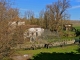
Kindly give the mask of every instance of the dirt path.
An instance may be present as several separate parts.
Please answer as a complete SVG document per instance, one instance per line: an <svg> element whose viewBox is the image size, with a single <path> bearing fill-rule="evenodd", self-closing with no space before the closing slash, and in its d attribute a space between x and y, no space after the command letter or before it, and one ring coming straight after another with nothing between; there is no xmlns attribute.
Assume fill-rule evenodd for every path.
<svg viewBox="0 0 80 60"><path fill-rule="evenodd" d="M31 56L33 55L24 54L26 55L21 55L13 56L12 59L15 60L31 60L29 58L33 57Z"/></svg>

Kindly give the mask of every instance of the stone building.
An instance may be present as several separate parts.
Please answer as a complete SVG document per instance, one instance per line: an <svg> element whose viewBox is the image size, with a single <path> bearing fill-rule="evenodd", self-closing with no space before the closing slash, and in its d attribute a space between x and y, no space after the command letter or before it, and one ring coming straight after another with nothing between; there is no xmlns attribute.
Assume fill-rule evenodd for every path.
<svg viewBox="0 0 80 60"><path fill-rule="evenodd" d="M71 31L73 27L72 28L72 24L64 24L63 26L63 30L70 31Z"/></svg>

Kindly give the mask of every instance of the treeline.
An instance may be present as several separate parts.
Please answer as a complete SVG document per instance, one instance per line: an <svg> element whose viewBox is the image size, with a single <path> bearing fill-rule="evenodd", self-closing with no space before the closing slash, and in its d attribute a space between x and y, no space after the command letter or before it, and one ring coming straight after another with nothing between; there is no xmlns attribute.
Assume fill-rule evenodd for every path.
<svg viewBox="0 0 80 60"><path fill-rule="evenodd" d="M69 0L58 0L58 1L51 3L53 4L47 5L46 4L46 9L42 10L39 14L39 18L35 18L34 16L34 12L30 11L26 11L23 18L23 19L28 21L26 22L29 24L36 24L41 26L47 29L49 29L53 31L53 30L58 31L63 29L63 24L67 24L68 23L69 25L70 21L69 20L70 16L67 11L68 8L70 8Z"/></svg>

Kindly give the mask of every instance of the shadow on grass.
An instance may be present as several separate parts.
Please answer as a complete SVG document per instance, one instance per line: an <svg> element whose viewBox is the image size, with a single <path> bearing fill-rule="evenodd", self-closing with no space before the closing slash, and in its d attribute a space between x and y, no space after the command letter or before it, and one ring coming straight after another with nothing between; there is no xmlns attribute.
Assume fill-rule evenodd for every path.
<svg viewBox="0 0 80 60"><path fill-rule="evenodd" d="M54 52L52 53L48 53L44 52L46 53L42 53L35 55L37 56L33 56L33 59L28 59L31 60L80 60L80 54L72 53L74 52L68 53L58 53Z"/></svg>
<svg viewBox="0 0 80 60"><path fill-rule="evenodd" d="M76 51L79 53L80 53L80 43Z"/></svg>

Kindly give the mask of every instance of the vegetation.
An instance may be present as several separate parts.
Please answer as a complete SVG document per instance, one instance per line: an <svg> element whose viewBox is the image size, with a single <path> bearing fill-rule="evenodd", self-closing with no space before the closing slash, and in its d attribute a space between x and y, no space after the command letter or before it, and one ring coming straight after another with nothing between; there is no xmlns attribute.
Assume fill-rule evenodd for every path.
<svg viewBox="0 0 80 60"><path fill-rule="evenodd" d="M75 28L80 30L80 26L75 26Z"/></svg>
<svg viewBox="0 0 80 60"><path fill-rule="evenodd" d="M18 30L11 28L11 24L10 23L11 21L17 20L18 17L20 16L18 14L19 14L19 12L18 9L13 9L13 8L11 8L11 3L8 0L0 0L0 60L3 60L5 57L10 57L14 53L14 50L11 49L13 46L16 46L18 42L17 42L18 39L15 39L16 37L18 38L17 36L16 37L13 37L15 35L15 31L19 31L19 30ZM20 32L22 32L20 31ZM20 34L19 35L20 35ZM19 37L20 38L20 37Z"/></svg>
<svg viewBox="0 0 80 60"><path fill-rule="evenodd" d="M30 60L79 60L80 59L79 55L80 57L80 54L76 54L72 52L70 53L60 53L52 52L54 53L49 53L43 52L45 53L41 53L33 57L34 58Z"/></svg>
<svg viewBox="0 0 80 60"><path fill-rule="evenodd" d="M40 53L41 52L47 52L52 53L53 52L62 53L69 52L67 53L72 52L73 52L77 53L78 45L73 45L71 46L67 46L59 47L55 47L47 49L45 48L34 50L26 50L20 49L22 50L16 50L16 53L18 53L22 55L24 54L28 54L35 55Z"/></svg>
<svg viewBox="0 0 80 60"><path fill-rule="evenodd" d="M72 60L76 60L80 59L79 55L80 57L80 52L78 52L78 45L74 45L70 46L66 46L60 47L55 47L47 49L44 48L35 50L17 50L16 53L17 54L21 55L19 54L23 55L27 54L33 56L31 59L32 60L45 60L43 59L48 60L54 59L57 60L66 60L71 59ZM58 59L58 57L59 57L59 58Z"/></svg>
<svg viewBox="0 0 80 60"><path fill-rule="evenodd" d="M39 18L37 18L34 16L34 12L32 11L25 11L24 16L22 19L19 15L19 9L15 8L12 8L11 5L10 0L0 0L0 60L4 60L9 59L10 56L15 52L13 48L14 47L18 45L18 44L22 44L26 43L24 41L24 37L23 35L25 30L31 27L27 27L27 25L37 25L43 27L45 29L49 29L53 34L53 31L57 33L58 31L59 37L59 38L64 39L74 38L75 37L74 32L70 31L63 31L63 24L70 23L68 19L69 19L69 14L67 14L66 10L67 12L67 10L70 6L69 1L67 0L58 0L58 1L53 3L49 5L46 5L46 7L45 11L41 11L40 14ZM49 53L56 52L67 52L65 51L70 52L72 51L75 52L74 48L75 50L77 47L75 44L74 46L62 47L46 49L32 50L24 50L16 51L23 54L27 53L25 54L37 54L41 52L51 52ZM22 21L26 22L24 26L18 26L18 22L20 21ZM13 25L12 27L12 22L16 23L16 25ZM77 34L78 36L78 31L80 34L80 31L77 30L76 35ZM74 27L77 29L79 29L80 27L80 26L78 27ZM52 36L47 36L51 38L54 36L50 37ZM49 40L51 40L50 38Z"/></svg>
<svg viewBox="0 0 80 60"><path fill-rule="evenodd" d="M58 1L46 6L46 10L45 10L43 15L42 16L43 11L41 11L40 17L41 21L43 18L43 22L42 23L44 28L49 29L52 31L59 31L63 29L62 26L64 23L65 20L67 19L63 19L68 17L68 13L67 15L66 11L70 6L69 1L67 0L58 0Z"/></svg>

